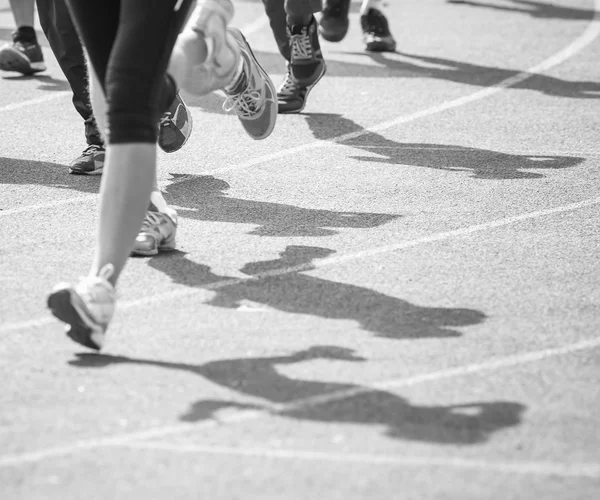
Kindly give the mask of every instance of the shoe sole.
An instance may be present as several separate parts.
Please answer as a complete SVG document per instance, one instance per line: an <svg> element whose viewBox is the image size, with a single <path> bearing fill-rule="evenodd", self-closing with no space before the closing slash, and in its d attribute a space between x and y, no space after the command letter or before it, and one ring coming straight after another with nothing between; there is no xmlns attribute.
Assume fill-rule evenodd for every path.
<svg viewBox="0 0 600 500"><path fill-rule="evenodd" d="M142 257L150 257L158 255L159 253L175 251L176 247L174 241L173 243L165 246L159 246L156 250L144 251L136 250L132 250L131 256L137 257L135 256Z"/></svg>
<svg viewBox="0 0 600 500"><path fill-rule="evenodd" d="M316 81L311 85L306 88L306 93L301 107L297 109L289 110L283 111L285 110L279 110L279 114L290 114L301 113L304 109L308 100L308 97L313 87L322 79L326 72L326 65L323 66L323 71Z"/></svg>
<svg viewBox="0 0 600 500"><path fill-rule="evenodd" d="M14 50L4 50L0 55L0 70L18 72L26 76L28 76L46 70L46 66L43 62L33 63L18 51Z"/></svg>
<svg viewBox="0 0 600 500"><path fill-rule="evenodd" d="M100 346L91 339L94 332L86 323L84 318L73 304L73 290L69 288L65 288L56 291L50 294L47 300L48 307L56 318L70 326L66 330L66 335L79 344L92 349L100 350Z"/></svg>
<svg viewBox="0 0 600 500"><path fill-rule="evenodd" d="M90 176L98 175L102 175L103 169L104 168L100 168L92 171L87 172L82 170L73 169L72 167L69 167L69 173L73 175L92 175Z"/></svg>
<svg viewBox="0 0 600 500"><path fill-rule="evenodd" d="M396 52L396 43L391 44L383 41L374 41L366 43L366 47L365 50L369 52Z"/></svg>
<svg viewBox="0 0 600 500"><path fill-rule="evenodd" d="M261 140L267 138L272 132L275 126L278 113L277 90L275 86L265 70L261 66L255 56L251 48L243 34L239 29L231 27L227 31L244 44L245 49L253 61L271 93L272 99L272 103L269 124L269 128L260 136L252 135L244 128L250 137L256 140Z"/></svg>

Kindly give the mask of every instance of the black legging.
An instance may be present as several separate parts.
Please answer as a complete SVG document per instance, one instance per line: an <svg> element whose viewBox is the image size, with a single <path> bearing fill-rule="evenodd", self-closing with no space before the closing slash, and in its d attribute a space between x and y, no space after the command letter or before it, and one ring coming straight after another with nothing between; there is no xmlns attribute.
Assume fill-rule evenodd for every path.
<svg viewBox="0 0 600 500"><path fill-rule="evenodd" d="M174 98L176 90L172 79L166 76L169 59L178 35L194 1L160 0L67 0L68 7L94 70L106 95L108 127L106 140L108 144L123 143L155 143L157 139L157 122ZM180 9L174 11L176 4Z"/></svg>

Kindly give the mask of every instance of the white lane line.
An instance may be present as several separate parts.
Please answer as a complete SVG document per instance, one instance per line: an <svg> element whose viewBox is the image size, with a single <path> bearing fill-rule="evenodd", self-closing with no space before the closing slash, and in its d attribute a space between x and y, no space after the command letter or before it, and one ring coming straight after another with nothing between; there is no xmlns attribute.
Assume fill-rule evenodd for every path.
<svg viewBox="0 0 600 500"><path fill-rule="evenodd" d="M119 310L148 305L163 301L180 299L184 297L241 284L246 282L255 281L271 277L281 276L292 273L304 272L363 258L413 247L424 244L437 242L455 237L466 236L473 233L496 228L527 220L555 214L562 213L600 204L600 197L558 207L532 212L449 231L437 233L427 236L390 245L377 247L361 251L323 259L310 263L266 272L246 277L223 280L207 284L199 289L181 289L161 294L157 294L139 299L119 302ZM40 318L40 319L8 324L0 327L0 333L6 333L26 328L46 326L56 321L51 317Z"/></svg>
<svg viewBox="0 0 600 500"><path fill-rule="evenodd" d="M70 95L71 95L71 91L58 91L45 96L34 99L29 100L0 107L0 112L12 111L29 106L40 104Z"/></svg>
<svg viewBox="0 0 600 500"><path fill-rule="evenodd" d="M214 455L244 456L255 458L300 460L307 461L322 461L340 463L357 463L363 465L383 465L407 467L427 467L461 469L494 473L572 477L596 478L600 477L600 464L594 463L562 463L543 461L503 461L470 459L455 457L435 457L380 454L322 452L318 451L295 449L243 448L220 446L190 445L181 445L158 442L129 443L128 448L164 451L169 452Z"/></svg>
<svg viewBox="0 0 600 500"><path fill-rule="evenodd" d="M530 78L539 72L548 70L572 57L589 45L600 33L600 0L594 0L595 15L582 34L565 48L534 67L514 75L491 86L471 94L407 115L401 116L374 126L338 136L328 140L317 140L301 145L258 157L242 163L205 172L204 175L209 175L241 170L280 159L314 149L321 148L357 138L370 133L382 131L418 119L426 117L488 97L520 83ZM52 207L51 202L41 205L34 205L28 210L35 211ZM257 21L250 25L246 33L258 30L262 27L261 22ZM0 211L0 216L7 215L7 211ZM21 208L19 213L23 213L27 209Z"/></svg>
<svg viewBox="0 0 600 500"><path fill-rule="evenodd" d="M0 467L18 466L43 460L72 454L78 452L102 447L121 446L131 446L132 442L181 434L186 432L195 431L218 425L238 423L291 412L327 404L384 389L395 389L483 372L488 372L538 361L553 357L599 347L600 338L596 338L558 347L552 347L526 353L505 356L486 361L408 377L394 378L355 388L303 399L283 405L273 405L266 403L263 409L244 410L219 416L196 423L182 423L105 437L77 441L71 444L0 457Z"/></svg>
<svg viewBox="0 0 600 500"><path fill-rule="evenodd" d="M216 290L248 282L300 272L305 272L350 261L401 250L417 246L469 235L475 233L545 216L568 212L600 204L600 197L561 206L531 212L448 231L441 232L415 239L341 255L315 261L311 263L279 269L245 277L228 279L206 284L199 288L183 288L160 294L156 294L139 299L119 302L119 310L144 306L176 299ZM19 331L24 329L45 327L57 321L53 318L48 316L43 318L5 324L0 326L0 334Z"/></svg>

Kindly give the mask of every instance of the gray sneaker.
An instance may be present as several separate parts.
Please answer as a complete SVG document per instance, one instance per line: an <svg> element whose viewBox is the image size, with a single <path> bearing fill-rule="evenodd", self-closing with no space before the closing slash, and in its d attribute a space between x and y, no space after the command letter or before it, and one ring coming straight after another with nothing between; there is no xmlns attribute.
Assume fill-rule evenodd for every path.
<svg viewBox="0 0 600 500"><path fill-rule="evenodd" d="M240 77L233 87L224 89L227 98L223 105L224 111L234 111L237 115L248 135L256 140L264 139L270 135L275 126L278 110L275 87L265 70L261 67L241 31L235 28L228 28L229 33L234 37L240 48L240 56L243 60L244 68Z"/></svg>
<svg viewBox="0 0 600 500"><path fill-rule="evenodd" d="M87 146L80 156L73 161L69 167L69 173L76 175L101 175L103 169L105 158L105 150L104 146L92 144Z"/></svg>

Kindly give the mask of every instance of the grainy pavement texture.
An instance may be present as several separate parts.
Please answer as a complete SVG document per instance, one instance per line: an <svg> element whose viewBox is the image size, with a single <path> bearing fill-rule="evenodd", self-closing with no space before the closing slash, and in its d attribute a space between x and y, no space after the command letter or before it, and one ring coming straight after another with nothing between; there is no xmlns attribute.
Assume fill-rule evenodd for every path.
<svg viewBox="0 0 600 500"><path fill-rule="evenodd" d="M48 70L34 77L0 74L0 499L5 500L207 499L348 500L591 500L600 498L600 227L600 0L392 0L387 9L398 52L372 55L363 49L357 1L352 1L349 33L341 43L321 43L329 69L300 115L280 115L273 136L259 143L248 138L234 116L221 110L222 95L184 96L192 111L195 129L184 150L159 157L159 182L180 216L176 251L151 258L130 260L118 285L119 303L100 355L71 342L46 308L45 297L55 283L86 275L93 250L99 179L68 175L68 164L85 146L82 121L71 104L68 85L41 34ZM239 1L234 24L242 29L277 86L285 71L260 1ZM0 0L0 39L9 41L13 23L7 0Z"/></svg>

